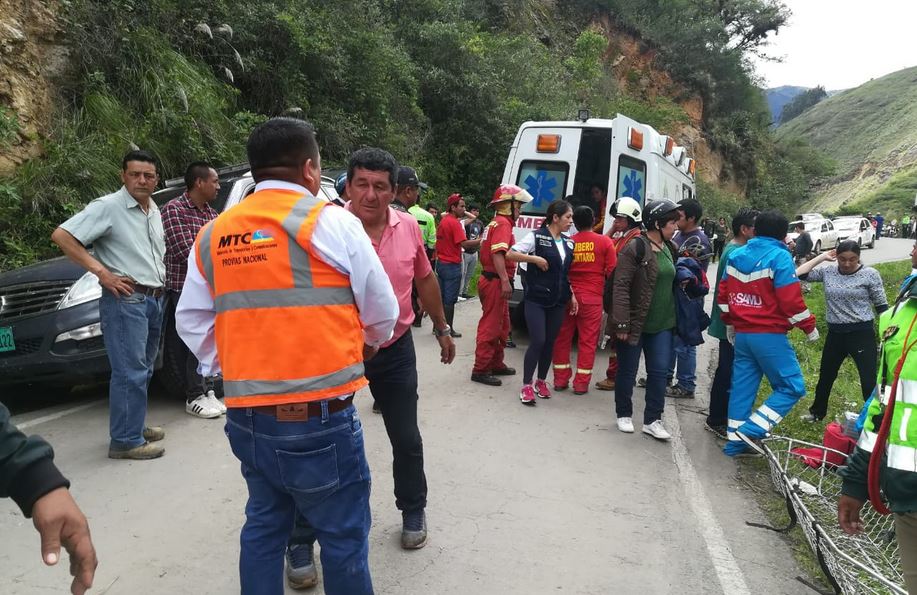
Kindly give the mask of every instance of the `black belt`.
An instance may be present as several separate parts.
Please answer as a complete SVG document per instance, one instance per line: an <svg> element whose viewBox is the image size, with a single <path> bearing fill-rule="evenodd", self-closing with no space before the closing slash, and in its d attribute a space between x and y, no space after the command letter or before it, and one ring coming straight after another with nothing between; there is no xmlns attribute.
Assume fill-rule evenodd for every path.
<svg viewBox="0 0 917 595"><path fill-rule="evenodd" d="M134 292L157 298L164 294L164 287L151 287L139 284L133 284L132 287Z"/></svg>
<svg viewBox="0 0 917 595"><path fill-rule="evenodd" d="M499 278L498 274L494 272L484 271L482 270L480 275L489 280L494 280Z"/></svg>
<svg viewBox="0 0 917 595"><path fill-rule="evenodd" d="M313 401L305 403L298 403L279 405L262 406L252 407L252 411L259 413L276 417L281 421L302 421L314 417L320 417L322 414L321 402L327 402L328 413L334 413L345 409L352 405L353 399L353 394L345 399L330 399L323 401ZM297 406L301 411L298 415L292 409Z"/></svg>

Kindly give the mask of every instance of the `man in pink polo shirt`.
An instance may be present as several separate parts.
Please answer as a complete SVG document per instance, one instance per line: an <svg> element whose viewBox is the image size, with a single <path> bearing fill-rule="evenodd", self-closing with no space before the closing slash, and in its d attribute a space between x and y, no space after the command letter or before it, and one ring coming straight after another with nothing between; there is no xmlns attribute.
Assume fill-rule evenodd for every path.
<svg viewBox="0 0 917 595"><path fill-rule="evenodd" d="M425 517L427 487L423 464L423 444L417 421L418 381L415 350L411 330L414 314L411 302L412 284L416 284L419 300L433 322L434 331L441 348L441 362L449 365L455 358L455 348L445 316L438 282L428 259L419 226L414 216L389 207L394 199L398 166L393 156L380 148L364 148L352 154L348 165L346 192L350 201L346 206L361 222L375 249L390 280L399 304L400 314L391 339L381 347L375 355L364 363L370 390L381 411L392 447L395 502L403 517L402 548L419 549L425 545L427 536ZM318 582L311 549L316 538L311 528L298 517L288 548L288 582L295 588L305 588Z"/></svg>

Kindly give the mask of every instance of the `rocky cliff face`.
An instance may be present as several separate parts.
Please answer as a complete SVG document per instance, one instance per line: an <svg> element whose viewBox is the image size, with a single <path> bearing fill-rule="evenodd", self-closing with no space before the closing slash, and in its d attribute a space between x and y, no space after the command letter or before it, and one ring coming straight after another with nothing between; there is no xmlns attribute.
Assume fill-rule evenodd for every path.
<svg viewBox="0 0 917 595"><path fill-rule="evenodd" d="M703 128L704 106L702 97L688 92L685 88L673 81L669 74L655 65L656 52L641 40L619 29L607 18L601 18L595 24L608 36L609 44L605 57L613 72L620 88L626 90L631 94L650 101L660 98L666 98L678 104L688 117L688 123L680 124L675 130L661 130L660 132L671 135L677 143L688 148L689 154L697 160L699 178L735 194L744 196L744 188L734 178L727 162L720 153L714 151L704 137Z"/></svg>
<svg viewBox="0 0 917 595"><path fill-rule="evenodd" d="M21 163L40 154L41 150L40 139L49 130L53 109L53 81L65 71L67 63L67 51L61 41L61 25L56 18L59 7L58 0L0 0L0 104L10 116L18 120L18 130L12 139L0 145L0 175L8 174Z"/></svg>

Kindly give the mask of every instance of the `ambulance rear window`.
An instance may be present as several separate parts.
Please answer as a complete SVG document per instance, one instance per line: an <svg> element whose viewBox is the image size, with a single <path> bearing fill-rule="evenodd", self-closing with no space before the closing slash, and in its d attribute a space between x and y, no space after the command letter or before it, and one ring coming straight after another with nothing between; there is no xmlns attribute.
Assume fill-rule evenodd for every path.
<svg viewBox="0 0 917 595"><path fill-rule="evenodd" d="M545 215L548 206L552 201L563 198L569 173L569 166L566 162L526 160L522 162L516 183L532 195L533 201L522 206L521 213L527 215Z"/></svg>

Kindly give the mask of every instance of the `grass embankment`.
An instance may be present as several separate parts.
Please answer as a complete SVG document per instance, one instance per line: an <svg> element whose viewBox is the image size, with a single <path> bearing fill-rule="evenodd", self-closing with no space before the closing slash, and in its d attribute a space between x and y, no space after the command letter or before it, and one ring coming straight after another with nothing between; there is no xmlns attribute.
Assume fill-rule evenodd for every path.
<svg viewBox="0 0 917 595"><path fill-rule="evenodd" d="M827 331L823 286L819 283L812 283L810 292L805 295L807 305L816 318L821 339L810 344L801 332L793 331L790 335L790 340L796 351L805 380L807 394L777 427L775 433L821 444L826 424L843 416L845 411L860 411L863 404L858 374L852 360L848 358L843 364L832 389L827 416L819 423L811 423L801 420L800 416L806 413L814 398L814 390L818 381L820 360ZM775 526L784 526L788 521L784 500L773 491L767 463L762 459L745 460L739 471L740 480L757 495L762 509ZM822 574L816 558L809 546L801 529L798 526L787 534L795 557L803 570L810 576L821 578ZM875 265L883 279L889 304L893 304L903 279L911 273L911 264L909 260ZM765 379L758 394L758 403L762 402L772 391Z"/></svg>

